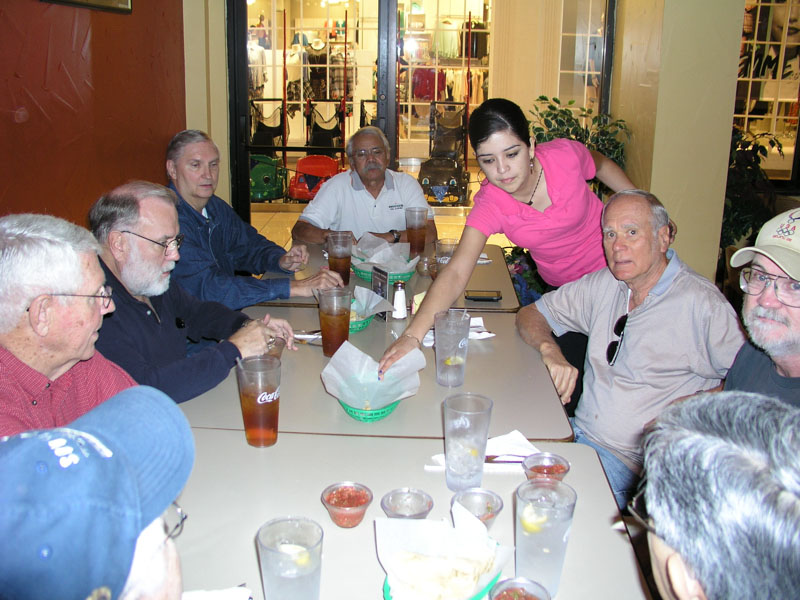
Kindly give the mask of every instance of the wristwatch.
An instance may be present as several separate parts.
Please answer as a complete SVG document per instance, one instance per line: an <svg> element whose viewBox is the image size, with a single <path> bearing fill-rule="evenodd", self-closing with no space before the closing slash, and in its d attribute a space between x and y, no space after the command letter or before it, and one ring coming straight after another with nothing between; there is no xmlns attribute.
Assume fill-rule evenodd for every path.
<svg viewBox="0 0 800 600"><path fill-rule="evenodd" d="M391 228L390 232L394 237L393 243L397 243L399 242L401 238L401 234L396 230Z"/></svg>

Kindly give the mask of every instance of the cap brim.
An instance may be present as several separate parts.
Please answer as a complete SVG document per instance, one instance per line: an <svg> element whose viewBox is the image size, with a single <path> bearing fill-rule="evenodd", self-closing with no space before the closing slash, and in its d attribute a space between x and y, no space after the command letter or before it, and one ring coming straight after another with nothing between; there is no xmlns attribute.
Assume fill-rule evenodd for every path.
<svg viewBox="0 0 800 600"><path fill-rule="evenodd" d="M754 259L756 254L763 255L771 260L792 279L800 280L800 254L793 250L781 246L769 245L763 245L763 246L743 248L734 253L729 261L732 267L737 268L749 263Z"/></svg>
<svg viewBox="0 0 800 600"><path fill-rule="evenodd" d="M195 456L194 442L189 423L180 408L163 392L147 386L137 386L119 393L71 423L70 428L90 433L107 445L114 453L123 455L136 479L140 497L142 528L154 520L174 501L185 485L191 472Z"/></svg>

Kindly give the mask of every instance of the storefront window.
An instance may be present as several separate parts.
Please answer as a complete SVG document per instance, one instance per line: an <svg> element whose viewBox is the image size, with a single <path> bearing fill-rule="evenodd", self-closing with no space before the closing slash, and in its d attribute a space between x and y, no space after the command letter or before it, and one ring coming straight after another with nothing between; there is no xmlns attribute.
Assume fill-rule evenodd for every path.
<svg viewBox="0 0 800 600"><path fill-rule="evenodd" d="M753 134L770 133L776 136L783 145L784 157L773 150L762 164L772 180L797 179L792 171L796 141L798 114L798 83L800 79L800 0L770 1L762 0L755 2L748 1L745 9L735 107L734 124Z"/></svg>
<svg viewBox="0 0 800 600"><path fill-rule="evenodd" d="M604 26L606 0L564 0L561 39L561 56L559 74L559 89L558 96L564 105L572 100L577 105L598 111L599 105L603 56Z"/></svg>

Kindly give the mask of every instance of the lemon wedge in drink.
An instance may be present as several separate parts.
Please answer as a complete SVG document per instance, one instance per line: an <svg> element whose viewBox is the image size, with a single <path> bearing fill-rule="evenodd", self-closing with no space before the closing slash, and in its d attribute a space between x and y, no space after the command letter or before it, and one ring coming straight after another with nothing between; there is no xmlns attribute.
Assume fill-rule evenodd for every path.
<svg viewBox="0 0 800 600"><path fill-rule="evenodd" d="M277 546L278 551L291 556L295 564L302 567L308 565L310 561L310 555L305 547L294 544L284 543Z"/></svg>
<svg viewBox="0 0 800 600"><path fill-rule="evenodd" d="M520 522L523 528L526 533L537 533L541 531L542 525L547 522L547 515L537 513L531 505L526 505L520 516Z"/></svg>
<svg viewBox="0 0 800 600"><path fill-rule="evenodd" d="M464 363L464 358L459 356L452 356L447 358L446 358L444 362L445 365L450 366L459 365Z"/></svg>

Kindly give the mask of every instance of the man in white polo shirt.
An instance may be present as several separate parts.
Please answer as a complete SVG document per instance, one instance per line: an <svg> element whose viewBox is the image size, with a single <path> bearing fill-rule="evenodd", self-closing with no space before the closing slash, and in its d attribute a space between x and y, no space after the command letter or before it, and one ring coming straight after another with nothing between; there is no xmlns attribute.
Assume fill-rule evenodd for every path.
<svg viewBox="0 0 800 600"><path fill-rule="evenodd" d="M428 209L427 240L438 239L432 209L428 206L421 188L415 179L409 175L388 169L390 153L389 142L381 130L372 126L362 128L352 135L347 144L346 151L352 169L329 179L301 214L292 231L293 240L309 243L324 243L330 231L350 231L356 241L368 232L392 243L407 241L405 221L405 208L423 207Z"/></svg>

